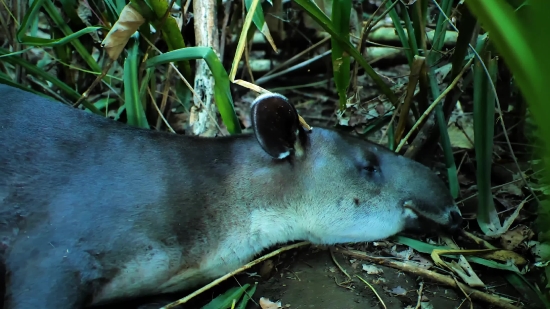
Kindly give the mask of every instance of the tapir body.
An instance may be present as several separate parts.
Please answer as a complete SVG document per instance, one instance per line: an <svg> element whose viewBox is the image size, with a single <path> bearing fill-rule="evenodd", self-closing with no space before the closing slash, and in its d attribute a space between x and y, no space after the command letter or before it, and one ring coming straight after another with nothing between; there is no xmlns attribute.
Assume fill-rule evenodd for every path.
<svg viewBox="0 0 550 309"><path fill-rule="evenodd" d="M11 87L0 85L0 234L1 238L0 258L6 269L6 290L4 308L72 309L195 287L241 266L262 250L274 244L297 240L308 240L316 244L330 244L381 240L409 228L428 228L434 226L455 230L460 223L461 215L443 182L426 167L378 145L329 129L315 128L309 133L298 124L296 111L284 97L276 94L261 95L252 106L254 133L216 138L200 138L136 128Z"/></svg>

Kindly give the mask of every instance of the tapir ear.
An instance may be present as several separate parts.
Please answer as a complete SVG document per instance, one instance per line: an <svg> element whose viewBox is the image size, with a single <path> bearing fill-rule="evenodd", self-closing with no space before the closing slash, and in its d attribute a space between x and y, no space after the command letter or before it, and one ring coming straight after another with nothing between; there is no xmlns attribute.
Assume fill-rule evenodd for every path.
<svg viewBox="0 0 550 309"><path fill-rule="evenodd" d="M267 93L259 96L254 100L251 106L251 123L257 139L262 148L271 156L278 159L282 159L287 157L296 152L297 148L301 153L301 147L299 138L301 130L298 113L293 105L283 95L272 93Z"/></svg>

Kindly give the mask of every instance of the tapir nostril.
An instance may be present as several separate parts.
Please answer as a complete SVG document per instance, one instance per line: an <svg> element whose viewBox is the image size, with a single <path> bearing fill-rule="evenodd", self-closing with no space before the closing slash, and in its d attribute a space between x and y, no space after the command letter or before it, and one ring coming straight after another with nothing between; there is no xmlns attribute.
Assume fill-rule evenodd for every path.
<svg viewBox="0 0 550 309"><path fill-rule="evenodd" d="M451 211L450 215L451 219L451 226L454 228L458 228L461 224L463 220L463 219L460 213L456 211Z"/></svg>

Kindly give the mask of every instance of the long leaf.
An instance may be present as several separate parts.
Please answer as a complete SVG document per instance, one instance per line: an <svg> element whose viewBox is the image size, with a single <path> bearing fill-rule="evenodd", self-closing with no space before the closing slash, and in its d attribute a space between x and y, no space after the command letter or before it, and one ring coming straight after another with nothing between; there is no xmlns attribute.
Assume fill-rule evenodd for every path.
<svg viewBox="0 0 550 309"><path fill-rule="evenodd" d="M223 121L227 128L230 134L237 134L241 133L240 124L235 112L230 89L230 84L228 75L216 54L210 47L189 47L172 51L149 59L146 63L147 68L153 67L160 64L185 60L197 59L201 59L205 60L211 71L215 82L215 101Z"/></svg>

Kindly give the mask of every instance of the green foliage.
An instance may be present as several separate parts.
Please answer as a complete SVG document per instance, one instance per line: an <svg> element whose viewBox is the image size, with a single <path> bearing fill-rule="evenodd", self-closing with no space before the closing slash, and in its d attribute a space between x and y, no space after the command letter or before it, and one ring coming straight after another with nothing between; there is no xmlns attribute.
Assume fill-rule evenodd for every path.
<svg viewBox="0 0 550 309"><path fill-rule="evenodd" d="M124 105L127 113L127 123L130 125L143 128L149 128L145 113L140 96L138 84L138 72L139 44L137 40L131 39L129 51L124 63L124 79L125 89L124 93L125 101Z"/></svg>
<svg viewBox="0 0 550 309"><path fill-rule="evenodd" d="M486 51L482 54L484 57L484 62L490 65L491 76L487 76L480 61L475 61L474 76L474 137L476 153L477 177L477 184L479 199L477 215L477 220L480 227L485 234L494 234L500 230L501 226L494 204L491 188L491 175L494 131L494 122L495 106L494 108L495 95L493 91L493 85L496 81L496 62L491 57L491 53Z"/></svg>
<svg viewBox="0 0 550 309"><path fill-rule="evenodd" d="M163 54L149 59L146 63L147 68L153 67L162 64L181 60L198 59L204 59L207 63L212 72L213 77L215 81L215 100L225 125L226 125L229 132L234 134L242 132L236 115L233 106L232 95L231 97L229 77L222 64L214 51L209 47L188 47Z"/></svg>
<svg viewBox="0 0 550 309"><path fill-rule="evenodd" d="M340 110L344 111L346 106L347 98L347 91L350 80L350 56L344 52L344 46L336 39L332 36L331 41L331 53L333 69L333 77L337 90L339 96ZM345 0L333 0L331 21L342 40L349 41L349 25L351 10L351 1Z"/></svg>
<svg viewBox="0 0 550 309"><path fill-rule="evenodd" d="M160 30L170 50L178 52L169 56L188 81L193 80L188 59L201 59L201 55L205 57L216 79L216 103L229 132L233 134L240 133L240 125L235 113L229 91L229 79L219 59L212 59L216 55L209 52L198 53L195 49L185 53L185 43L174 18L168 15L168 2L155 0L132 0L130 4L146 18L146 22L135 39L130 39L124 63L123 83L124 87L124 104L122 109L127 111L128 124L144 128L149 128L145 114L147 103L151 98L146 93L149 84L155 88L156 83L149 83L154 76L154 68L139 65L147 58L154 58L155 54L137 39L142 36L150 41L149 24ZM75 0L61 0L63 12L59 12L51 0L37 0L32 3L26 12L17 33L17 40L30 48L37 46L53 47L61 59L67 59L66 64L72 61L71 53L76 53L91 70L86 72L98 76L102 73L101 63L90 55L91 46L80 41L84 35L92 34L98 30L109 31L107 27L86 26L80 20L76 11L78 4ZM0 50L0 57L11 64L24 67L30 73L44 81L48 81L63 91L65 95L75 101L80 99L80 94L71 86L79 82L61 80L19 58L17 53ZM124 0L90 2L90 8L111 24L116 22L126 3ZM38 36L32 31L28 31L34 24L40 11L44 11L54 23L53 31L59 30L60 37L47 39ZM189 99L189 90L181 85L180 80L175 88L179 97ZM98 108L84 99L81 103L90 111L101 114ZM112 76L105 74L102 80L108 84L113 84ZM8 76L0 76L2 83L14 84ZM61 14L73 17L71 24L66 23ZM193 54L197 57L188 58L185 54ZM81 74L82 78L87 74Z"/></svg>
<svg viewBox="0 0 550 309"><path fill-rule="evenodd" d="M250 284L246 284L241 287L235 287L231 288L211 301L211 302L201 308L202 309L227 309L232 308L232 304L242 298L241 302L234 308L245 308L252 295L253 295L256 289L256 284L250 288Z"/></svg>
<svg viewBox="0 0 550 309"><path fill-rule="evenodd" d="M391 89L386 85L382 79L366 61L353 45L345 38L340 35L338 30L333 23L320 9L312 0L295 0L296 3L314 20L326 31L330 34L332 39L337 40L343 50L357 61L369 76L370 76L380 89L384 95L388 97L389 101L395 105L399 104L397 98Z"/></svg>
<svg viewBox="0 0 550 309"><path fill-rule="evenodd" d="M546 18L550 8L550 1L545 0L515 1L486 0L482 1L466 0L468 6L481 23L482 27L488 31L490 40L514 75L515 81L529 105L532 115L538 128L538 135L542 143L550 139L550 123L546 118L550 113L550 106L547 101L550 96L550 78L548 74L550 70L550 59L547 55L550 45L550 41L544 39L547 35L549 28ZM539 204L539 217L537 221L537 226L539 230L539 240L547 247L550 243L550 221L548 217L549 202L545 200ZM540 154L546 170L550 167L550 153L547 145L542 145ZM546 274L550 274L549 257L548 251L544 250L546 258L545 268ZM546 172L544 182L548 183L548 176ZM547 297L550 295L548 290L545 290Z"/></svg>

